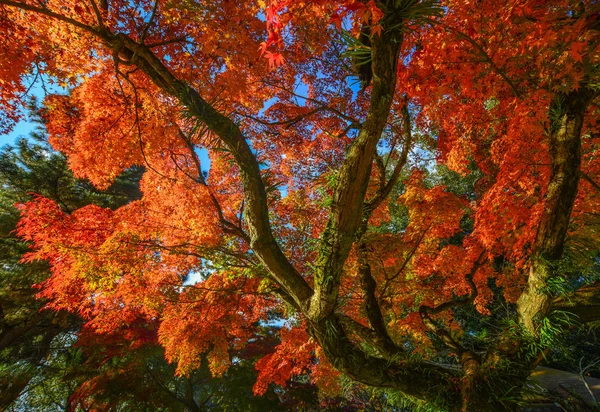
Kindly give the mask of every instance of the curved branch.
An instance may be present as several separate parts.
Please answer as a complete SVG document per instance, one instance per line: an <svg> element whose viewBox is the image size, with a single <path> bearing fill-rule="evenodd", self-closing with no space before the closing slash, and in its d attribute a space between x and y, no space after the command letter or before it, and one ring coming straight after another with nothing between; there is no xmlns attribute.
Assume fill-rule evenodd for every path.
<svg viewBox="0 0 600 412"><path fill-rule="evenodd" d="M305 306L312 293L311 288L286 258L273 236L271 228L265 187L261 177L258 163L245 137L239 128L231 119L219 112L199 95L196 90L173 75L167 68L147 47L122 34L110 36L107 43L113 48L122 47L121 53L144 72L162 91L175 97L200 121L222 140L232 154L239 168L243 183L246 202L246 216L251 246L279 284L293 297L299 307Z"/></svg>
<svg viewBox="0 0 600 412"><path fill-rule="evenodd" d="M25 10L30 11L44 15L58 20L66 23L100 37L102 36L102 32L94 27L90 26L71 18L52 11L46 8L32 6L28 4L9 0L0 0L0 5L4 5L14 7Z"/></svg>
<svg viewBox="0 0 600 412"><path fill-rule="evenodd" d="M600 185L596 182L587 174L581 170L580 169L580 174L582 178L588 182L593 188L599 191L600 191Z"/></svg>
<svg viewBox="0 0 600 412"><path fill-rule="evenodd" d="M172 74L163 62L145 45L137 42L123 33L113 33L107 29L99 30L70 18L51 11L47 9L9 0L0 0L0 4L39 13L82 29L97 36L114 54L119 60L126 59L123 63L135 65L141 70L165 93L178 99L198 121L202 122L216 135L221 139L233 156L240 170L246 201L246 217L249 229L250 245L277 282L289 294L293 297L297 306L306 308L313 293L312 289L286 258L275 239L271 230L265 186L261 178L259 165L244 135L236 123L216 109L208 102L202 98L198 91Z"/></svg>
<svg viewBox="0 0 600 412"><path fill-rule="evenodd" d="M568 312L576 316L578 322L585 323L600 321L600 281L593 284L583 287L564 297L555 298L552 302L549 311L550 312L558 310Z"/></svg>
<svg viewBox="0 0 600 412"><path fill-rule="evenodd" d="M360 126L361 123L356 119L344 113L339 110L329 106L326 104L316 99L306 96L301 95L297 93L279 85L263 81L263 83L269 86L277 88L295 97L308 101L312 102L316 104L320 107L325 108L338 116L343 119L354 125Z"/></svg>
<svg viewBox="0 0 600 412"><path fill-rule="evenodd" d="M478 291L473 280L474 275L484 262L484 251L482 251L474 264L472 269L465 277L465 278L471 289L471 293L466 297L442 303L434 307L431 307L427 305L421 305L419 308L419 314L425 326L434 333L450 348L456 351L460 355L469 352L454 340L446 329L436 324L430 315L435 315L440 313L453 307L464 305L474 301L478 294Z"/></svg>
<svg viewBox="0 0 600 412"><path fill-rule="evenodd" d="M404 145L399 159L388 182L383 185L372 200L365 205L365 212L372 213L390 193L397 182L402 170L406 164L408 158L408 154L412 146L413 141L410 116L408 108L408 101L405 97L405 104L402 109L402 114L404 127L405 137Z"/></svg>
<svg viewBox="0 0 600 412"><path fill-rule="evenodd" d="M178 126L178 131L181 138L185 143L197 171L197 177L195 178L186 174L188 173L182 170L188 177L206 187L217 212L221 224L224 231L239 237L248 243L251 243L248 235L244 232L242 228L227 220L224 215L222 208L217 198L207 183L202 172L200 160L197 153L196 154L194 145L189 137Z"/></svg>
<svg viewBox="0 0 600 412"><path fill-rule="evenodd" d="M139 40L140 43L144 43L144 40L155 18L157 10L158 10L158 0L155 0L150 17L147 24L145 26Z"/></svg>
<svg viewBox="0 0 600 412"><path fill-rule="evenodd" d="M99 27L104 28L104 24L101 12L97 5L95 0L90 0L94 13L96 17L97 22L99 26Z"/></svg>
<svg viewBox="0 0 600 412"><path fill-rule="evenodd" d="M310 320L308 325L310 333L319 343L325 354L335 368L343 372L355 381L383 388L393 388L401 391L407 395L420 399L427 399L435 390L447 391L446 395L452 398L456 393L446 386L450 377L456 377L460 375L460 371L451 370L440 365L421 361L400 360L396 357L389 359L383 359L367 354L349 340L346 334L346 329L356 334L367 341L372 334L371 330L342 315L337 316L333 315L327 318L320 319L318 325ZM459 399L454 399L450 402L457 403Z"/></svg>
<svg viewBox="0 0 600 412"><path fill-rule="evenodd" d="M374 333L372 335L372 342L382 353L388 359L397 354L402 352L393 341L388 332L386 325L376 294L377 284L371 273L371 267L367 260L367 244L361 243L358 248L359 271L359 276L364 295L364 302L363 306L365 313Z"/></svg>
<svg viewBox="0 0 600 412"><path fill-rule="evenodd" d="M421 244L427 232L431 227L432 224L429 224L421 234L417 240L414 246L409 253L396 273L392 276L386 279L388 283L395 280L404 270L416 252L418 248Z"/></svg>
<svg viewBox="0 0 600 412"><path fill-rule="evenodd" d="M400 347L392 343L391 345L377 332L373 329L363 325L346 315L339 315L340 322L350 335L354 335L367 343L380 353L381 357L385 359L393 359L405 354L405 351Z"/></svg>

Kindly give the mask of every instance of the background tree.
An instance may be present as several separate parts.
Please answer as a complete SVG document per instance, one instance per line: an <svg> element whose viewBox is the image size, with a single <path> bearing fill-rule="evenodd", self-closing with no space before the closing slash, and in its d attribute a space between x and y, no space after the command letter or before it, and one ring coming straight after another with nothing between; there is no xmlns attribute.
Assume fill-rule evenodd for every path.
<svg viewBox="0 0 600 412"><path fill-rule="evenodd" d="M31 77L47 76L73 89L69 95L50 95L44 100L51 144L66 154L75 176L88 179L99 188L107 188L123 169L143 164L142 198L113 211L90 205L68 214L48 198L24 204L18 232L37 247L29 259L47 259L53 272L40 291L52 309L79 313L96 334L122 332L124 337L140 323L158 322L158 338L181 375L189 376L206 356L211 373L221 376L233 361L229 354L251 342L263 320L273 316L290 320L275 351L258 361L257 394L308 371L324 388L335 383L333 368L360 383L391 389L444 410L512 410L520 399L526 378L565 329L598 320L597 245L595 210L598 198L596 144L598 117L598 2L528 0L500 5L496 2L391 0L379 1L285 1L199 4L180 1L39 2L0 0L0 24L4 33L0 54L14 63L1 68L5 130L18 118L19 99ZM370 85L358 93L351 85L353 61L371 69ZM192 288L181 288L192 276L201 280ZM449 182L447 170L466 177ZM203 164L203 153L209 153L210 171ZM472 184L473 190L460 193L460 186Z"/></svg>
<svg viewBox="0 0 600 412"><path fill-rule="evenodd" d="M38 291L32 287L49 277L49 267L44 262L20 263L21 259L28 249L28 245L16 236L15 229L20 216L15 204L30 201L32 192L53 199L69 212L92 202L106 206L119 207L140 193L136 188L136 179L139 180L139 171L131 171L118 179L108 192L100 192L87 182L74 179L67 166L65 158L51 149L47 143L42 127L32 134L31 141L20 139L14 147L5 146L0 154L0 195L2 223L0 242L1 253L0 278L0 356L1 364L0 391L1 409L7 408L31 381L34 376L42 374L47 362L58 352L55 347L72 344L72 336L81 326L81 319L63 311L55 312L42 310L45 302L34 297ZM32 121L42 123L34 109Z"/></svg>

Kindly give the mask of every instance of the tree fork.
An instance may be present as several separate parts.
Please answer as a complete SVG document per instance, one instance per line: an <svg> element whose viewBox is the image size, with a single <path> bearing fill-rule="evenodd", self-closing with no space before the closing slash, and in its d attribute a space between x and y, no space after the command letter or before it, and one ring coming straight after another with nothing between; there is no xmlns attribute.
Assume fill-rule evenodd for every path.
<svg viewBox="0 0 600 412"><path fill-rule="evenodd" d="M390 358L384 359L367 354L348 338L343 320L334 314L317 322L309 321L308 331L319 344L327 357L334 367L356 381L371 386L398 390L409 396L422 400L434 399L431 387L441 391L444 386L443 392L446 399L450 399L450 404L459 404L459 397L447 386L456 372L452 370L446 369L433 363L415 362Z"/></svg>

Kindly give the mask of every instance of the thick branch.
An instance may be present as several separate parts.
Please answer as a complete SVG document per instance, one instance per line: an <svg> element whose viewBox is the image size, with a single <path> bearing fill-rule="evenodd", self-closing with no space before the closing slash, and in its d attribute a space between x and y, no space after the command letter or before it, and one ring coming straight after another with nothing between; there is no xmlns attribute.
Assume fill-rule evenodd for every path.
<svg viewBox="0 0 600 412"><path fill-rule="evenodd" d="M339 319L334 315L324 319L320 319L318 324L309 321L309 331L322 348L325 354L335 368L343 372L353 380L381 388L393 388L401 391L407 395L422 399L433 398L442 394L434 391L444 391L445 395L451 397L454 392L449 388L444 389L452 376L457 376L460 372L454 371L435 364L419 361L399 361L384 359L369 355L350 341L345 333L345 327L369 341L370 329L348 319ZM455 398L453 402L459 402Z"/></svg>
<svg viewBox="0 0 600 412"><path fill-rule="evenodd" d="M365 338L387 358L403 351L395 344L388 333L383 315L376 294L377 284L371 273L371 269L368 259L368 246L362 239L367 229L368 221L372 213L389 194L392 188L396 183L402 169L406 163L408 154L412 141L411 126L407 103L403 108L403 117L406 138L403 151L389 181L385 183L385 167L380 156L374 154L375 165L380 169L380 188L374 198L367 204L363 210L361 224L357 232L356 237L359 241L357 252L359 267L358 271L364 295L363 307L372 329L360 330L354 332L361 332L361 336Z"/></svg>
<svg viewBox="0 0 600 412"><path fill-rule="evenodd" d="M584 323L600 321L600 283L596 283L591 285L580 288L568 296L556 298L552 301L549 312L557 310L568 312L576 316L576 320L579 322Z"/></svg>
<svg viewBox="0 0 600 412"><path fill-rule="evenodd" d="M305 307L312 294L311 288L286 258L273 236L268 213L266 191L260 175L259 165L239 127L229 118L219 112L200 96L198 92L186 83L176 78L156 55L146 46L136 42L125 34L114 34L107 29L99 30L67 17L46 9L8 0L0 0L0 4L14 7L42 14L82 29L95 35L109 47L120 60L119 55L142 70L163 92L176 98L200 121L222 140L232 154L240 169L246 200L246 218L248 223L251 246L279 284L292 296L299 307Z"/></svg>
<svg viewBox="0 0 600 412"><path fill-rule="evenodd" d="M395 345L389 345L382 340L380 335L373 329L363 325L351 318L345 315L339 315L340 322L344 328L351 336L353 335L364 341L374 349L379 352L382 358L387 359L392 359L397 356L404 354L404 351L399 347Z"/></svg>
<svg viewBox="0 0 600 412"><path fill-rule="evenodd" d="M244 188L246 204L246 216L250 238L251 246L277 281L295 300L298 306L303 307L312 294L310 287L287 260L273 236L270 225L265 187L261 177L258 163L239 127L230 119L219 112L201 97L197 91L171 74L161 61L145 46L137 43L122 34L110 38L110 46L115 47L124 46L122 53L149 76L164 92L177 97L184 106L222 140L232 154L240 170Z"/></svg>
<svg viewBox="0 0 600 412"><path fill-rule="evenodd" d="M393 341L388 333L386 325L376 294L376 282L372 276L370 265L367 260L367 247L364 243L360 243L358 252L359 258L359 268L358 270L361 284L364 294L364 302L363 307L368 320L373 330L372 339L373 342L386 358L389 358L400 351Z"/></svg>
<svg viewBox="0 0 600 412"><path fill-rule="evenodd" d="M399 42L394 42L384 33L374 39L372 48L373 58L373 85L371 93L370 107L365 121L358 136L353 143L338 175L336 189L333 195L331 213L320 245L315 278L315 291L310 308L309 317L315 320L333 313L336 306L342 269L362 220L362 210L376 147L387 121L394 95L398 60Z"/></svg>

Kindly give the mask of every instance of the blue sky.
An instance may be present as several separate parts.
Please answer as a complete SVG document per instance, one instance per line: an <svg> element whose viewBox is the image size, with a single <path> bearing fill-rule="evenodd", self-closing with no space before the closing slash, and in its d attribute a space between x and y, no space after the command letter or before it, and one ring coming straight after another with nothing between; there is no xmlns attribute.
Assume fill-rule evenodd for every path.
<svg viewBox="0 0 600 412"><path fill-rule="evenodd" d="M12 132L8 134L0 134L0 147L4 146L8 144L13 144L17 138L24 137L29 137L30 132L35 129L36 125L25 120L20 122L19 122Z"/></svg>
<svg viewBox="0 0 600 412"><path fill-rule="evenodd" d="M36 98L38 102L42 102L44 99L47 93L66 94L67 90L57 84L49 78L44 75L40 76L25 76L23 79L24 84L28 89L28 93L23 95L21 98L25 101L32 97ZM10 144L14 144L16 140L21 137L28 138L31 132L39 125L29 122L26 110L23 118L9 134L0 134L0 147ZM30 80L34 83L28 85L27 82L29 77L34 77Z"/></svg>

